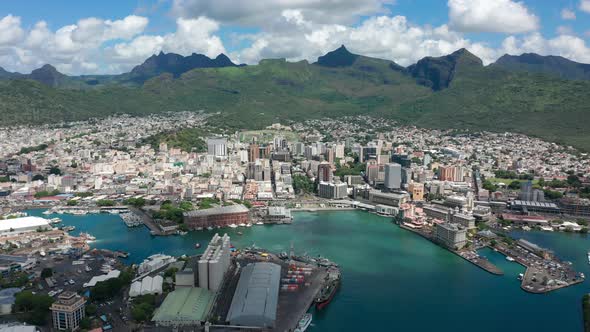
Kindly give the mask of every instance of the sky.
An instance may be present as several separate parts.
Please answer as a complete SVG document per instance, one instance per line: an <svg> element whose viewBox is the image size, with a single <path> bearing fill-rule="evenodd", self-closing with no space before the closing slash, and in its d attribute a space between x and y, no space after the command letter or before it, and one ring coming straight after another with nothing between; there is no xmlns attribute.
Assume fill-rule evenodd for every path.
<svg viewBox="0 0 590 332"><path fill-rule="evenodd" d="M321 55L344 45L354 53L391 60L405 67L426 56L442 56L464 47L481 58L486 65L505 54L517 55L530 52L546 55L559 55L578 62L590 63L590 0L284 0L108 0L94 1L60 0L20 0L0 2L0 66L6 70L26 73L45 64L51 64L65 74L110 74L126 72L152 55L162 51L188 55L198 53L213 57L223 52L237 63L255 64L266 58L285 58L290 61L306 60L313 62Z"/></svg>

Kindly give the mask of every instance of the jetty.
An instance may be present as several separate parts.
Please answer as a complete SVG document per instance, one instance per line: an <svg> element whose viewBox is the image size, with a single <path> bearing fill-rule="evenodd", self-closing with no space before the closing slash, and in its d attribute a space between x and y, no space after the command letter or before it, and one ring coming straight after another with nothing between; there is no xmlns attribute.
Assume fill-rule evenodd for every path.
<svg viewBox="0 0 590 332"><path fill-rule="evenodd" d="M468 250L464 249L460 250L454 250L441 245L442 248L443 248L455 254L478 267L492 274L497 275L504 275L503 271L484 257L479 256L475 250ZM440 245L434 238L431 233L423 228L415 228L409 227L403 224L399 224L400 228L410 231L421 236L438 245Z"/></svg>
<svg viewBox="0 0 590 332"><path fill-rule="evenodd" d="M577 273L570 264L572 263L563 262L556 258L552 252L546 249L537 246L525 240L518 240L516 244L511 246L501 243L495 245L494 248L505 256L510 257L516 262L526 268L521 284L521 289L530 293L541 294L577 284L585 281L585 276L581 273Z"/></svg>

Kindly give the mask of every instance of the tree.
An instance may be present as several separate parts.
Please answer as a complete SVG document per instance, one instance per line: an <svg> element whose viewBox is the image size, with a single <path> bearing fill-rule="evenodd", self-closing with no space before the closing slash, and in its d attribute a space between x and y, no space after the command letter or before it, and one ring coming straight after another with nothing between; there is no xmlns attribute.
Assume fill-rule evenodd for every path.
<svg viewBox="0 0 590 332"><path fill-rule="evenodd" d="M43 181L45 179L43 175L39 174L35 174L37 175L33 176L32 181Z"/></svg>
<svg viewBox="0 0 590 332"><path fill-rule="evenodd" d="M62 174L61 170L57 167L56 166L52 166L49 171L49 174L60 175Z"/></svg>
<svg viewBox="0 0 590 332"><path fill-rule="evenodd" d="M85 309L86 313L88 316L92 316L96 315L97 311L97 306L93 304L88 304Z"/></svg>
<svg viewBox="0 0 590 332"><path fill-rule="evenodd" d="M84 318L80 320L80 328L85 330L90 329L91 325L91 322L89 318L88 317L84 317Z"/></svg>
<svg viewBox="0 0 590 332"><path fill-rule="evenodd" d="M509 189L511 189L515 190L520 188L520 181L512 181L508 186Z"/></svg>
<svg viewBox="0 0 590 332"><path fill-rule="evenodd" d="M53 298L47 295L34 294L30 291L24 291L17 294L15 297L14 312L23 312L27 315L23 317L26 322L38 325L44 325L47 319L49 308L53 302Z"/></svg>
<svg viewBox="0 0 590 332"><path fill-rule="evenodd" d="M67 206L76 206L80 203L78 201L74 200L70 200L68 201L67 202Z"/></svg>
<svg viewBox="0 0 590 332"><path fill-rule="evenodd" d="M41 276L43 279L51 277L53 274L53 270L50 268L44 268L41 273Z"/></svg>
<svg viewBox="0 0 590 332"><path fill-rule="evenodd" d="M98 200L97 203L98 206L115 206L115 202L111 200L101 199L103 200Z"/></svg>

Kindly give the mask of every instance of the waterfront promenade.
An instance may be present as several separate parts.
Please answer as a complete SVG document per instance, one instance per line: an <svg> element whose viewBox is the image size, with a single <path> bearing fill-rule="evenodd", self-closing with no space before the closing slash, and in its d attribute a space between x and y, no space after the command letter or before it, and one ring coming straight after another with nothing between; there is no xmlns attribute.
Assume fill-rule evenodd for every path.
<svg viewBox="0 0 590 332"><path fill-rule="evenodd" d="M424 230L425 229L420 229L408 227L400 223L400 228L410 231L423 237L428 240L453 253L473 264L490 273L496 275L503 275L503 271L499 268L490 262L485 258L478 255L475 251L463 250L459 251L450 249L440 245L436 242L431 233Z"/></svg>

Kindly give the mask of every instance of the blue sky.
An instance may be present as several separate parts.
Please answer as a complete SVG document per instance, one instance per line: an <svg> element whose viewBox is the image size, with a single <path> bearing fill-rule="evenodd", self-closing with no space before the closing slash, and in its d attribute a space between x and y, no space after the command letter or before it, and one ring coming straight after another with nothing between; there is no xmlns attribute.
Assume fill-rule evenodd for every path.
<svg viewBox="0 0 590 332"><path fill-rule="evenodd" d="M304 59L314 61L317 56L344 44L354 52L393 60L406 66L427 55L436 56L446 54L464 46L483 59L487 65L505 53L518 54L525 52L560 55L581 62L590 62L590 0L536 1L490 0L297 0L292 2L276 0L150 0L125 1L21 0L0 3L0 66L8 70L27 72L45 63L52 63L61 71L74 74L89 73L114 73L128 70L152 54L160 51L184 54L201 53L211 56L226 52L234 61L255 64L262 58L283 57L294 61Z"/></svg>

